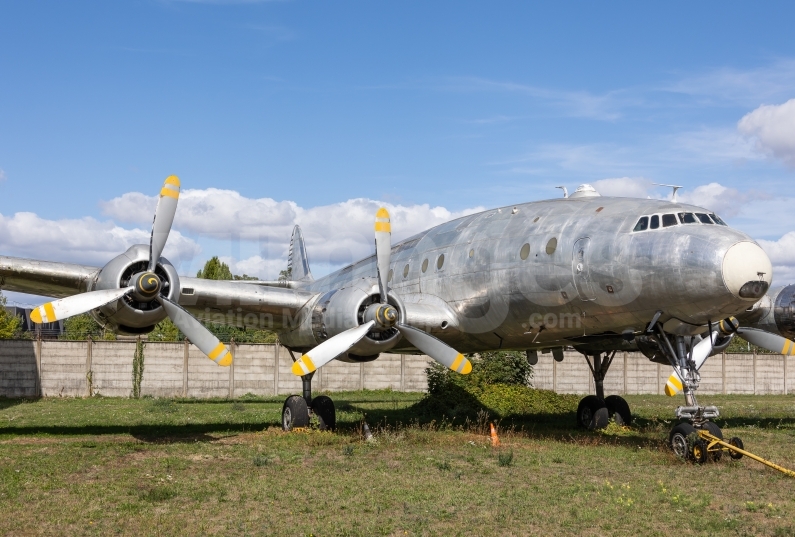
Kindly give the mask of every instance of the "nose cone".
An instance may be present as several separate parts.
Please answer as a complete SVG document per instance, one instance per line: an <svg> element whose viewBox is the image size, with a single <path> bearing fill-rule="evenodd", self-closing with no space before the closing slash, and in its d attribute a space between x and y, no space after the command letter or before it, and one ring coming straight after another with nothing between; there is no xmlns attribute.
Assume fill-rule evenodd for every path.
<svg viewBox="0 0 795 537"><path fill-rule="evenodd" d="M725 285L735 297L752 302L759 300L767 291L772 280L772 263L762 248L754 242L744 241L735 244L728 249L724 257L722 265L722 273Z"/></svg>

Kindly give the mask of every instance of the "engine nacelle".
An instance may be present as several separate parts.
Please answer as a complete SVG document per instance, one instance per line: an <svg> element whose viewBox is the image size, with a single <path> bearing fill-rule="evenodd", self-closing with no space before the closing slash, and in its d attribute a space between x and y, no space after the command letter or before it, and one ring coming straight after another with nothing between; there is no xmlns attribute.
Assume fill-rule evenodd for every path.
<svg viewBox="0 0 795 537"><path fill-rule="evenodd" d="M133 296L129 295L92 311L91 315L103 326L121 334L132 335L144 334L153 330L156 324L168 316L158 301L138 302ZM148 265L149 253L149 245L133 245L124 253L113 259L102 268L89 291L124 288L130 285L130 279L134 274L145 271ZM166 258L161 258L154 271L163 283L159 294L167 298L178 303L180 287L178 272Z"/></svg>
<svg viewBox="0 0 795 537"><path fill-rule="evenodd" d="M327 292L319 296L308 307L297 330L281 334L280 339L285 346L304 352L345 331L365 323L365 314L369 306L380 302L380 296L377 281L371 278L363 278L346 287ZM386 352L397 344L400 339L400 332L394 327L383 329L375 327L345 355L338 357L340 361L361 362L374 360L382 352ZM400 322L404 319L405 308L398 297L389 292L388 303L398 310Z"/></svg>
<svg viewBox="0 0 795 537"><path fill-rule="evenodd" d="M795 285L789 285L782 288L775 289L741 314L737 316L743 326L753 327L781 335L789 339L795 339Z"/></svg>

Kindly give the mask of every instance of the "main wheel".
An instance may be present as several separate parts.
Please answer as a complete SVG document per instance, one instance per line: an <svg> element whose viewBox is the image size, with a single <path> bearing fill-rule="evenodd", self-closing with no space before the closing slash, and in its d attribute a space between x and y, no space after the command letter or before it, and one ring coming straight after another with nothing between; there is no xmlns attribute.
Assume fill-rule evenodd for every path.
<svg viewBox="0 0 795 537"><path fill-rule="evenodd" d="M743 443L741 439L737 437L732 437L728 443L735 447L740 449L744 449ZM734 451L730 451L730 457L735 460L738 460L742 458L743 454Z"/></svg>
<svg viewBox="0 0 795 537"><path fill-rule="evenodd" d="M286 399L283 407L282 416L282 426L284 431L290 431L294 428L306 427L309 423L309 416L307 404L302 396L292 395Z"/></svg>
<svg viewBox="0 0 795 537"><path fill-rule="evenodd" d="M336 420L335 407L333 401L328 396L318 396L312 400L311 406L313 411L318 418L319 422L319 430L325 430L334 431L336 427Z"/></svg>
<svg viewBox="0 0 795 537"><path fill-rule="evenodd" d="M623 425L630 426L632 421L632 417L628 403L621 397L617 395L612 395L605 398L605 404L609 414L618 425Z"/></svg>
<svg viewBox="0 0 795 537"><path fill-rule="evenodd" d="M669 445L676 456L683 459L687 459L690 455L689 442L689 438L691 435L696 433L696 430L691 424L686 422L682 422L673 427L669 435Z"/></svg>
<svg viewBox="0 0 795 537"><path fill-rule="evenodd" d="M589 395L582 399L578 405L577 414L577 422L580 427L591 429L597 429L606 427L609 420L609 414L606 407L605 402L601 399L594 395Z"/></svg>
<svg viewBox="0 0 795 537"><path fill-rule="evenodd" d="M723 440L722 430L713 422L707 421L701 427L712 435L722 440ZM710 454L712 460L716 462L720 460L722 456L722 450L718 449L719 450L711 451Z"/></svg>

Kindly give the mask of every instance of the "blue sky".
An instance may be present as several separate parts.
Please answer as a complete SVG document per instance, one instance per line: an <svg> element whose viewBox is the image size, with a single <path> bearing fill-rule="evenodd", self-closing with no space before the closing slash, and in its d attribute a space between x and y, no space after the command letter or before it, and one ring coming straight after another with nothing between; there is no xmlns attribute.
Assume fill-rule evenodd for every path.
<svg viewBox="0 0 795 537"><path fill-rule="evenodd" d="M204 214L204 225L178 215L172 252L183 273L192 273L210 255L226 256L239 269L270 278L279 272L292 223L302 223L319 274L372 247L362 227L372 204L383 202L406 209L406 233L473 209L558 196L555 185L601 184L610 193L664 196L651 182L682 184L691 198L722 212L730 223L764 241L782 277L795 277L795 218L790 210L795 192L795 103L795 41L792 37L794 2L609 3L453 2L197 2L140 0L128 2L3 2L0 11L0 253L100 265L122 246L148 233L150 197L135 205L134 193L155 196L164 177L175 172L199 200L230 200L227 212L216 207ZM337 220L333 232L306 229L320 215ZM275 212L252 223L245 220L269 203ZM219 220L231 214L241 219L239 232ZM197 200L192 213L198 219L203 202ZM216 230L206 222L218 218Z"/></svg>

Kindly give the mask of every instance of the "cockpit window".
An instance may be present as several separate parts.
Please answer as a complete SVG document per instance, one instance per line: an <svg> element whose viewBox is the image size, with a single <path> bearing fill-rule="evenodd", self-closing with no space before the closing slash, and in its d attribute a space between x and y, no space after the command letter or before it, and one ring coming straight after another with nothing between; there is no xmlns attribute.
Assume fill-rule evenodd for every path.
<svg viewBox="0 0 795 537"><path fill-rule="evenodd" d="M666 214L662 215L662 223L663 227L669 227L673 226L678 225L678 222L675 215L673 214Z"/></svg>
<svg viewBox="0 0 795 537"><path fill-rule="evenodd" d="M678 213L679 217L683 224L692 224L697 223L696 219L693 213Z"/></svg>
<svg viewBox="0 0 795 537"><path fill-rule="evenodd" d="M636 232L641 231L648 229L649 218L646 216L642 216L639 220L633 230L634 231Z"/></svg>
<svg viewBox="0 0 795 537"><path fill-rule="evenodd" d="M696 213L696 216L702 223L707 224L713 224L713 222L707 214L701 213Z"/></svg>
<svg viewBox="0 0 795 537"><path fill-rule="evenodd" d="M655 229L659 228L659 215L653 215L651 218L650 223L650 227L651 229Z"/></svg>
<svg viewBox="0 0 795 537"><path fill-rule="evenodd" d="M727 226L727 224L719 217L715 214L714 213L710 213L710 215L709 215L715 223L720 225Z"/></svg>

